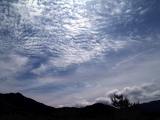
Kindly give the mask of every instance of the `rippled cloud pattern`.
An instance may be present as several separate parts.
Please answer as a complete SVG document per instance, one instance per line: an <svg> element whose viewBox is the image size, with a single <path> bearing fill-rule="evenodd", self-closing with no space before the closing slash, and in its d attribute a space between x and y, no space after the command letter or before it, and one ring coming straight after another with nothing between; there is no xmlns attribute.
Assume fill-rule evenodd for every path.
<svg viewBox="0 0 160 120"><path fill-rule="evenodd" d="M159 60L160 48L160 22L160 5L158 0L154 0L150 1L146 0L135 0L133 1L127 0L48 0L1 0L0 3L0 82L0 91L7 92L18 91L50 105L57 106L61 105L67 106L79 104L90 104L100 98L107 98L108 92L118 89L132 88L137 85L142 86L158 83L160 78L158 74L160 64ZM153 95L147 98L148 100L158 98ZM76 101L75 103L70 103L71 100ZM57 100L60 96L63 100Z"/></svg>

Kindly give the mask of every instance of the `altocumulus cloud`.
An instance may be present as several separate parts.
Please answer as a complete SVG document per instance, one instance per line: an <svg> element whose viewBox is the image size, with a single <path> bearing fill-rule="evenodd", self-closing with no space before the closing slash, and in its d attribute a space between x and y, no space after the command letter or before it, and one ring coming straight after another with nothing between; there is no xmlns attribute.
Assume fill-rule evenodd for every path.
<svg viewBox="0 0 160 120"><path fill-rule="evenodd" d="M15 0L11 1L1 0L0 3L0 60L0 92L8 92L19 91L44 103L55 106L68 106L80 104L90 104L103 99L108 99L107 96L109 92L119 88L121 92L130 96L133 101L139 100L143 102L160 98L159 97L159 88L155 85L159 83L159 68L160 64L159 60L160 48L159 49L160 42L159 27L160 29L159 19L160 9L158 0L149 1L145 0L138 1L140 0L131 1L127 0L101 0L97 1L93 0L58 0L60 1L46 0L41 1L39 0ZM147 92L152 94L147 96ZM154 87L154 89L148 89Z"/></svg>

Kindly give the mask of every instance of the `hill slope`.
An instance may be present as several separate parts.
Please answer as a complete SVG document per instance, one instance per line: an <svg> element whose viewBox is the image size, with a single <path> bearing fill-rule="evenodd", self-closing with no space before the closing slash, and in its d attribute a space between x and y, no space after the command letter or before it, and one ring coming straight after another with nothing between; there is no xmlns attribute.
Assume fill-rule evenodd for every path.
<svg viewBox="0 0 160 120"><path fill-rule="evenodd" d="M26 97L19 93L11 93L9 94L0 94L0 120L136 120L160 120L160 101L153 101L153 102L136 105L135 106L128 109L119 110L111 106L99 103L81 108L66 108L68 107L62 108L55 108L47 106L41 103L39 103L31 99Z"/></svg>

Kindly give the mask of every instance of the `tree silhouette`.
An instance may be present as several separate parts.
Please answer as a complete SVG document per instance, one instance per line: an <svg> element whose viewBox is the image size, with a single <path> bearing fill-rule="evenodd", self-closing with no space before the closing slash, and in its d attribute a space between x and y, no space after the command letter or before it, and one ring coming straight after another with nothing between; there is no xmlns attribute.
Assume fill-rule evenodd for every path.
<svg viewBox="0 0 160 120"><path fill-rule="evenodd" d="M131 107L133 105L126 96L125 96L121 94L114 94L110 96L111 102L112 105L117 108L122 109Z"/></svg>

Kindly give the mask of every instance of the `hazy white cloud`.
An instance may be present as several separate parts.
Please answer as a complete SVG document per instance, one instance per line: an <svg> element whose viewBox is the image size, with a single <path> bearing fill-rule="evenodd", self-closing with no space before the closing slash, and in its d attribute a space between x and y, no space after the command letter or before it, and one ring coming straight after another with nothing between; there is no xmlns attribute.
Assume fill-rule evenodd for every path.
<svg viewBox="0 0 160 120"><path fill-rule="evenodd" d="M143 102L159 99L159 86L158 88L159 80L159 70L160 72L159 65L160 65L159 58L159 51L158 53L155 48L147 52L143 52L122 61L119 61L116 66L107 73L107 68L103 67L99 68L94 66L88 66L80 67L73 73L71 75L54 77L56 76L47 75L40 78L37 78L37 82L31 87L23 90L23 93L26 95L34 98L49 105L58 107L63 106L85 105L92 104L96 102L109 102L109 95L113 93L121 93L126 95L134 102L138 101ZM92 71L88 71L92 69Z"/></svg>
<svg viewBox="0 0 160 120"><path fill-rule="evenodd" d="M27 64L28 60L28 59L27 57L16 54L9 54L11 55L3 56L3 54L0 58L1 59L0 62L0 78L3 79L7 79L7 77L14 77L18 72L22 71L24 66Z"/></svg>
<svg viewBox="0 0 160 120"><path fill-rule="evenodd" d="M126 96L133 102L148 102L154 100L158 100L160 96L160 92L159 88L160 89L158 85L154 83L146 83L146 84L134 86L126 87L122 89L116 89L108 92L106 98L115 93L118 94L122 94Z"/></svg>

